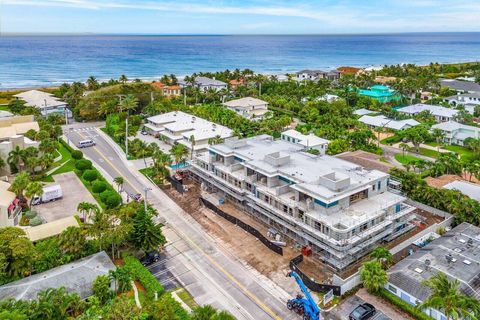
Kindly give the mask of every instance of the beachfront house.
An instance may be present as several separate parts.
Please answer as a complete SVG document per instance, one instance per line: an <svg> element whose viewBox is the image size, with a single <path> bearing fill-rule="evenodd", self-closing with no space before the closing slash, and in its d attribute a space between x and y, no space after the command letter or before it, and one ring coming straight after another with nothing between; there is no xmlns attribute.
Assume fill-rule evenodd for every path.
<svg viewBox="0 0 480 320"><path fill-rule="evenodd" d="M444 101L454 106L463 105L466 111L472 114L474 114L475 107L480 105L480 92L477 92L473 93L459 94L445 98Z"/></svg>
<svg viewBox="0 0 480 320"><path fill-rule="evenodd" d="M445 122L452 121L459 111L457 110L436 105L417 104L412 105L397 109L398 112L412 116L415 116L422 112L428 111L431 115L432 114L437 122Z"/></svg>
<svg viewBox="0 0 480 320"><path fill-rule="evenodd" d="M295 130L291 129L281 133L281 140L297 144L304 147L307 151L311 149L317 149L321 155L325 154L330 141L319 137L312 133L307 135L303 134Z"/></svg>
<svg viewBox="0 0 480 320"><path fill-rule="evenodd" d="M263 118L268 111L268 102L256 98L250 97L241 98L233 100L223 103L224 106L240 115L245 118L252 120L258 120Z"/></svg>
<svg viewBox="0 0 480 320"><path fill-rule="evenodd" d="M440 129L445 134L444 141L445 143L459 145L463 146L466 139L471 138L480 139L480 128L472 126L465 125L454 121L450 121L437 124L432 126L432 129Z"/></svg>
<svg viewBox="0 0 480 320"><path fill-rule="evenodd" d="M480 93L480 85L474 82L467 81L463 81L452 79L440 79L440 83L441 87L447 87L451 89L456 91L458 94L467 93Z"/></svg>
<svg viewBox="0 0 480 320"><path fill-rule="evenodd" d="M317 81L321 79L327 79L325 80L335 81L339 79L340 79L341 74L339 71L335 70L328 71L316 70L303 70L296 73L296 81L303 81L308 80L313 81Z"/></svg>
<svg viewBox="0 0 480 320"><path fill-rule="evenodd" d="M15 99L24 101L26 106L34 107L39 109L40 113L44 116L55 113L65 116L65 113L69 119L73 116L71 111L68 108L67 103L57 98L52 94L36 90L31 90L14 95Z"/></svg>
<svg viewBox="0 0 480 320"><path fill-rule="evenodd" d="M178 81L179 85L183 88L188 87L195 87L204 92L212 89L216 91L219 91L223 89L227 89L227 83L215 79L215 78L211 79L206 77L199 76L194 79L193 83L186 82L184 78Z"/></svg>
<svg viewBox="0 0 480 320"><path fill-rule="evenodd" d="M180 96L181 94L181 90L182 88L178 85L167 85L160 82L153 82L152 85L161 91L163 96L170 97Z"/></svg>
<svg viewBox="0 0 480 320"><path fill-rule="evenodd" d="M420 124L419 122L413 119L397 120L388 118L382 115L372 116L368 115L364 115L358 120L366 125L370 127L368 128L374 129L379 127L381 128L385 128L397 131L398 130L404 130L409 128Z"/></svg>
<svg viewBox="0 0 480 320"><path fill-rule="evenodd" d="M479 258L480 250L479 228L468 223L464 222L440 237L434 233L430 238L437 238L427 244L421 243L422 247L396 264L388 270L389 280L385 287L389 291L410 305L415 306L426 300L432 291L422 283L440 272L444 273L450 281L458 280L460 284L460 292L477 300L480 296L480 262ZM439 310L428 308L421 310L435 320L447 320L446 316Z"/></svg>
<svg viewBox="0 0 480 320"><path fill-rule="evenodd" d="M219 125L201 118L179 111L174 111L169 113L161 114L147 118L144 127L148 133L158 137L167 144L172 145L176 143L181 143L191 150L193 145L193 151L199 151L206 150L209 144L209 140L214 138L224 139L233 136L233 131L225 126Z"/></svg>
<svg viewBox="0 0 480 320"><path fill-rule="evenodd" d="M401 96L394 90L387 86L383 85L375 85L367 89L359 89L358 92L359 95L371 98L378 101L382 103L389 103L401 100Z"/></svg>

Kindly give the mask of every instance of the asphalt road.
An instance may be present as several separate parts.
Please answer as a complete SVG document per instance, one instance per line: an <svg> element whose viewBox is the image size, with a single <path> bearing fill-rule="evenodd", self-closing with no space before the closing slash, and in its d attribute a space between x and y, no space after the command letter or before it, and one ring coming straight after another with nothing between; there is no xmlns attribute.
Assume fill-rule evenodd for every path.
<svg viewBox="0 0 480 320"><path fill-rule="evenodd" d="M158 270L152 267L152 271L161 281L170 284L169 277L175 286L178 283L185 287L199 304L210 304L218 308L227 310L239 319L296 319L297 317L286 308L285 304L289 295L269 280L263 277L258 277L254 272L235 257L230 254L227 249L203 231L198 223L173 202L166 194L152 184L129 163L123 159L124 155L116 144L90 124L74 124L63 128L69 142L76 145L78 141L91 138L96 142L96 146L82 149L82 151L110 180L121 175L125 181L124 189L130 194L143 193L143 188L148 187L152 189L147 195L148 202L157 209L161 217L165 219L166 225L164 232L169 243L165 251L165 257L159 265Z"/></svg>

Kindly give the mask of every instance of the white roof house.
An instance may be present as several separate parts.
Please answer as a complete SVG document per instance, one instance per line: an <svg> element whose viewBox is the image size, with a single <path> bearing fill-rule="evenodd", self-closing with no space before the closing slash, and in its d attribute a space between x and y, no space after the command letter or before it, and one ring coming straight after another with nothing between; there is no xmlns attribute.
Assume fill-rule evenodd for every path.
<svg viewBox="0 0 480 320"><path fill-rule="evenodd" d="M464 141L468 138L472 138L479 139L480 137L480 128L466 125L453 121L441 123L432 126L432 129L438 129L442 130L445 134L444 142L450 144L464 145Z"/></svg>
<svg viewBox="0 0 480 320"><path fill-rule="evenodd" d="M480 105L480 92L475 92L477 93L458 94L458 95L448 97L443 100L448 103L455 106L459 105L463 105L464 106L466 111L472 114L474 113L475 107Z"/></svg>
<svg viewBox="0 0 480 320"><path fill-rule="evenodd" d="M190 148L192 147L191 138L193 135L195 143L193 147L195 151L203 150L207 148L209 139L219 137L223 139L233 136L233 131L225 126L219 125L201 118L179 111L174 111L168 113L162 114L147 118L147 122L145 125L146 130L153 135L157 135L168 144L181 143Z"/></svg>
<svg viewBox="0 0 480 320"><path fill-rule="evenodd" d="M248 119L261 119L268 111L268 102L256 98L250 97L247 97L233 100L223 103L224 106L234 111L240 115Z"/></svg>
<svg viewBox="0 0 480 320"><path fill-rule="evenodd" d="M443 186L443 188L453 190L457 190L471 198L480 202L480 185L464 181L453 181Z"/></svg>
<svg viewBox="0 0 480 320"><path fill-rule="evenodd" d="M25 105L33 107L40 109L43 116L47 115L51 113L59 113L64 114L66 108L69 117L72 117L71 112L67 109L68 107L67 103L57 98L52 94L36 90L31 90L14 95L17 99L25 101Z"/></svg>
<svg viewBox="0 0 480 320"><path fill-rule="evenodd" d="M435 118L439 122L444 122L452 120L457 114L458 110L453 109L440 106L436 105L417 104L412 105L397 109L398 112L414 116L424 111L430 112Z"/></svg>
<svg viewBox="0 0 480 320"><path fill-rule="evenodd" d="M194 81L193 86L198 88L203 91L206 91L210 89L219 90L228 88L227 87L227 83L217 80L214 77L213 79L201 76L194 78ZM184 79L180 79L178 82L179 84L182 88L187 87L192 85L191 83L187 83Z"/></svg>
<svg viewBox="0 0 480 320"><path fill-rule="evenodd" d="M295 130L292 129L282 132L281 137L282 140L300 145L308 149L315 149L319 150L321 154L325 154L328 145L330 141L319 137L312 133L305 135Z"/></svg>
<svg viewBox="0 0 480 320"><path fill-rule="evenodd" d="M420 124L419 122L413 119L400 120L396 120L388 118L382 115L374 116L364 115L358 120L361 122L369 126L374 128L378 127L382 127L394 130L404 130L409 128Z"/></svg>
<svg viewBox="0 0 480 320"><path fill-rule="evenodd" d="M466 81L462 81L454 79L440 79L440 85L443 87L447 87L458 92L459 93L471 93L480 92L480 85L474 82Z"/></svg>
<svg viewBox="0 0 480 320"><path fill-rule="evenodd" d="M340 97L336 95L330 94L326 94L316 99L319 101L326 101L330 103L336 101L340 99Z"/></svg>
<svg viewBox="0 0 480 320"><path fill-rule="evenodd" d="M363 116L365 115L377 113L378 112L373 111L363 108L359 109L358 109L353 112L356 115Z"/></svg>

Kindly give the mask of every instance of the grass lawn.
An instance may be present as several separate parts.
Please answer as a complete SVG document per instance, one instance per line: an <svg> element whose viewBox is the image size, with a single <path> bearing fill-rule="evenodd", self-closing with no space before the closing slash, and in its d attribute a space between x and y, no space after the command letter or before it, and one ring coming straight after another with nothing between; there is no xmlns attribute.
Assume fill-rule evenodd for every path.
<svg viewBox="0 0 480 320"><path fill-rule="evenodd" d="M419 154L424 156L432 158L436 158L438 157L440 153L437 151L429 149L423 148L419 148Z"/></svg>
<svg viewBox="0 0 480 320"><path fill-rule="evenodd" d="M54 171L51 175L47 176L43 181L48 182L54 182L54 180L52 176L55 175L72 171L75 169L74 162L71 157L71 153L69 151L63 144L59 144L60 146L58 150L62 157L61 159L53 164L52 167L59 167L58 169Z"/></svg>
<svg viewBox="0 0 480 320"><path fill-rule="evenodd" d="M469 157L473 156L473 152L469 150L464 147L455 145L447 145L443 147L443 149L454 152L458 154L462 157L464 156Z"/></svg>
<svg viewBox="0 0 480 320"><path fill-rule="evenodd" d="M396 154L395 157L395 159L399 162L404 165L407 164L411 164L409 163L415 162L422 159L419 159L419 158L406 154L405 153L405 157L403 154Z"/></svg>
<svg viewBox="0 0 480 320"><path fill-rule="evenodd" d="M198 304L196 303L191 295L184 289L182 288L175 291L175 292L180 299L188 306L192 309L198 307Z"/></svg>
<svg viewBox="0 0 480 320"><path fill-rule="evenodd" d="M427 142L423 144L428 145L433 147L436 147L440 145L440 144L434 141L430 142Z"/></svg>

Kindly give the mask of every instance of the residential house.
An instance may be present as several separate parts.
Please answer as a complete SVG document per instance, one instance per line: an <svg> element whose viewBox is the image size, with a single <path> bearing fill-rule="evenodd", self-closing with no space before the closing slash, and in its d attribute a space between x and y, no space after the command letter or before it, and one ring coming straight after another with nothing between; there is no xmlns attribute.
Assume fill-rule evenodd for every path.
<svg viewBox="0 0 480 320"><path fill-rule="evenodd" d="M474 82L467 81L463 81L451 79L440 79L440 83L441 87L447 87L451 89L456 91L458 94L467 93L480 93L480 85Z"/></svg>
<svg viewBox="0 0 480 320"><path fill-rule="evenodd" d="M378 113L379 112L369 110L364 108L360 108L362 109L358 109L353 112L356 115L362 116L372 114Z"/></svg>
<svg viewBox="0 0 480 320"><path fill-rule="evenodd" d="M239 86L245 85L246 81L245 80L241 78L242 79L233 79L229 81L229 84L232 89L234 89L238 87Z"/></svg>
<svg viewBox="0 0 480 320"><path fill-rule="evenodd" d="M338 68L337 67L337 71L339 71L342 75L347 74L352 75L356 75L362 72L364 70L361 68L347 66L343 66Z"/></svg>
<svg viewBox="0 0 480 320"><path fill-rule="evenodd" d="M193 150L196 151L206 150L209 143L209 139L218 137L224 139L233 136L233 131L226 127L180 111L175 111L158 115L146 119L145 130L149 133L158 137L163 141L171 145L176 143L180 143L192 150L192 140L194 141Z"/></svg>
<svg viewBox="0 0 480 320"><path fill-rule="evenodd" d="M393 82L397 80L397 78L396 77L388 76L376 76L374 80L377 83L381 84L386 85Z"/></svg>
<svg viewBox="0 0 480 320"><path fill-rule="evenodd" d="M0 228L11 226L16 226L19 224L22 214L22 209L19 204L19 200L13 192L9 191L10 184L4 181L0 180Z"/></svg>
<svg viewBox="0 0 480 320"><path fill-rule="evenodd" d="M39 126L32 115L25 116L19 116L4 118L0 118L0 156L6 163L10 152L18 146L21 150L31 147L38 148L39 142L30 139L23 135L30 130L39 131ZM0 169L0 174L10 174L10 169L9 165L7 165Z"/></svg>
<svg viewBox="0 0 480 320"><path fill-rule="evenodd" d="M229 109L234 111L238 114L245 118L253 120L262 119L264 115L268 112L268 102L256 98L250 97L243 98L232 100L222 104Z"/></svg>
<svg viewBox="0 0 480 320"><path fill-rule="evenodd" d="M456 94L458 95L448 97L444 99L444 101L454 106L462 105L464 106L466 111L472 114L474 113L475 107L480 105L480 92L474 92L476 93Z"/></svg>
<svg viewBox="0 0 480 320"><path fill-rule="evenodd" d="M281 133L281 140L282 140L300 145L304 147L307 152L310 149L314 149L318 150L321 154L325 154L330 141L326 139L321 138L316 135L312 133L305 135L295 130L291 129Z"/></svg>
<svg viewBox="0 0 480 320"><path fill-rule="evenodd" d="M430 289L422 283L442 271L451 281L459 281L461 293L480 300L480 241L479 236L480 228L464 222L421 248L413 254L406 257L388 270L389 280L385 287L390 292L409 304L415 306L425 301L431 293ZM439 310L428 308L422 311L436 320L447 320L446 316Z"/></svg>
<svg viewBox="0 0 480 320"><path fill-rule="evenodd" d="M180 96L182 88L178 85L166 85L160 82L153 82L152 85L157 88L162 92L162 95L169 97L176 96Z"/></svg>
<svg viewBox="0 0 480 320"><path fill-rule="evenodd" d="M395 130L395 131L400 130L404 130L409 128L421 124L413 119L397 120L388 118L382 115L374 116L364 115L358 120L367 125L372 129L379 127L384 128Z"/></svg>
<svg viewBox="0 0 480 320"><path fill-rule="evenodd" d="M41 114L44 116L54 113L60 114L64 116L66 114L68 118L73 117L72 112L68 108L67 103L57 98L52 94L36 90L32 90L24 92L14 95L15 99L25 101L26 106L34 107L40 110Z"/></svg>
<svg viewBox="0 0 480 320"><path fill-rule="evenodd" d="M378 101L382 103L389 103L401 100L401 96L394 90L387 86L383 85L375 85L367 89L359 89L358 92L359 95L368 97Z"/></svg>
<svg viewBox="0 0 480 320"><path fill-rule="evenodd" d="M195 87L204 92L212 89L216 91L219 91L223 89L227 89L227 84L214 78L212 79L205 77L203 77L199 76L194 79L193 84L191 83L187 83L184 78L178 81L179 85L183 88L191 86Z"/></svg>
<svg viewBox="0 0 480 320"><path fill-rule="evenodd" d="M317 101L325 101L331 103L340 99L340 97L336 95L330 94L326 94L322 96L317 98Z"/></svg>
<svg viewBox="0 0 480 320"><path fill-rule="evenodd" d="M432 130L435 129L439 129L445 133L444 141L445 143L459 145L463 146L466 139L471 138L480 139L480 128L472 126L465 125L454 121L447 122L441 123L432 126Z"/></svg>
<svg viewBox="0 0 480 320"><path fill-rule="evenodd" d="M454 190L458 190L459 191L463 194L475 200L480 202L480 184L477 184L465 181L460 181L456 180L449 183L443 186L444 189Z"/></svg>
<svg viewBox="0 0 480 320"><path fill-rule="evenodd" d="M36 274L23 278L23 279L0 286L0 300L12 299L19 300L25 300L27 301L37 299L39 292L52 288L64 287L70 293L76 293L83 300L93 295L93 283L98 276L108 276L110 271L114 271L116 267L106 253L103 251L64 265Z"/></svg>
<svg viewBox="0 0 480 320"><path fill-rule="evenodd" d="M226 139L224 143L210 146L206 152L198 153L191 162L190 172L200 181L203 189L209 191L209 196L228 200L244 210L255 219L277 230L294 241L300 246L309 245L315 256L337 270L343 270L376 247L383 241L390 241L411 229L414 208L404 203L405 197L387 191L389 175L375 170L366 170L355 164L327 155L314 155L306 152L303 144L281 140L275 140L267 134L244 139L232 138Z"/></svg>
<svg viewBox="0 0 480 320"><path fill-rule="evenodd" d="M334 70L330 71L314 70L303 70L296 73L296 80L299 81L309 80L312 81L317 81L321 79L326 79L331 81L335 81L339 79L341 75L340 71Z"/></svg>
<svg viewBox="0 0 480 320"><path fill-rule="evenodd" d="M427 111L432 114L437 122L445 122L453 120L459 111L457 110L436 105L418 104L412 105L397 109L398 112L412 116L415 116L422 112Z"/></svg>

